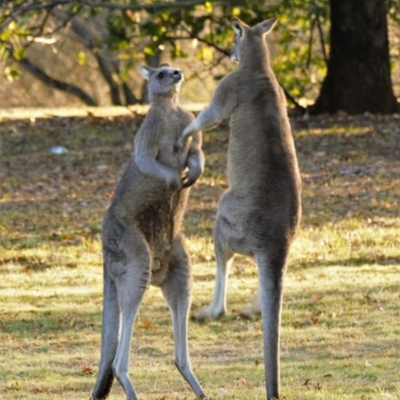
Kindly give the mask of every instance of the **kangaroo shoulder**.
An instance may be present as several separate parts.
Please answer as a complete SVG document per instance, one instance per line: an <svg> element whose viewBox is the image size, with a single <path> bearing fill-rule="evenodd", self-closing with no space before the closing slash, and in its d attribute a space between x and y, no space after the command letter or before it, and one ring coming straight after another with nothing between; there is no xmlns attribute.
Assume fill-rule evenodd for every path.
<svg viewBox="0 0 400 400"><path fill-rule="evenodd" d="M136 134L134 139L134 143L135 153L140 152L151 150L152 148L154 152L158 146L157 145L160 139L162 128L161 124L160 119L156 118L147 118L150 116L146 116L146 117L137 133Z"/></svg>
<svg viewBox="0 0 400 400"><path fill-rule="evenodd" d="M218 87L222 90L236 90L239 85L240 87L241 81L241 76L239 72L238 74L239 68L237 68L226 75L220 80L217 86Z"/></svg>
<svg viewBox="0 0 400 400"><path fill-rule="evenodd" d="M189 123L195 119L195 117L192 112L189 111L181 107L178 108L179 118L185 123Z"/></svg>
<svg viewBox="0 0 400 400"><path fill-rule="evenodd" d="M238 97L240 93L240 89L242 85L241 81L242 81L240 74L238 74L236 69L225 76L220 80L214 92L213 97L218 103L220 102L225 103L228 99L233 102L237 101Z"/></svg>

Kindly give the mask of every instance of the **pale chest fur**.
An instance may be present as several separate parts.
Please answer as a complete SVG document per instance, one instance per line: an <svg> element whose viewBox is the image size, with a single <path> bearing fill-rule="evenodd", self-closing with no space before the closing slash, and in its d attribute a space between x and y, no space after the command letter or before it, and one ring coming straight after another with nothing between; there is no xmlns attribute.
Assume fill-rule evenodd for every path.
<svg viewBox="0 0 400 400"><path fill-rule="evenodd" d="M179 109L174 112L160 112L158 109L153 115L149 115L153 120L157 118L157 155L156 157L158 161L174 169L182 171L185 167L189 148L189 143L179 151L174 151L174 145L180 136L181 133L185 126L191 122L190 114L180 109ZM146 134L144 130L143 134Z"/></svg>

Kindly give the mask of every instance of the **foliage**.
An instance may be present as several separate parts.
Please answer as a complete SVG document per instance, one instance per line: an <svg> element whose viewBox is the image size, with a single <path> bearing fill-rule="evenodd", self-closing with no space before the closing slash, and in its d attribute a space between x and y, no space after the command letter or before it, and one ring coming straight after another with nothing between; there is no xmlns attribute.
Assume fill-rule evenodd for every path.
<svg viewBox="0 0 400 400"><path fill-rule="evenodd" d="M89 7L90 2L54 1L52 3L63 3L62 8L72 17L78 16L86 20L89 24L104 25L106 33L95 45L96 49L106 49L117 56L124 64L122 76L126 80L128 72L144 55L153 57L157 52L168 50L171 59L187 57L187 42L192 42L197 48L196 55L199 61L210 67L219 64L221 55L227 55L232 44L232 31L229 27L231 17L235 15L251 25L271 16L280 15L280 21L275 38L276 55L275 66L279 80L293 97L300 98L312 92L319 84L325 72L325 65L320 48L325 47L327 26L327 0L292 1L286 0L266 5L265 1L236 1L227 2L209 1L185 2L132 2L128 4L122 1L116 2L104 1L96 3L97 7ZM52 8L44 5L50 3L42 1L36 2L30 1L14 5L6 4L0 22L2 29L0 40L3 57L27 56L21 51L43 37L50 41L57 35L65 35L68 31L68 23L52 22ZM319 29L320 36L325 42L319 45L311 45L313 37L315 43L316 25ZM82 57L77 57L78 62L82 62ZM169 6L160 8L160 4Z"/></svg>
<svg viewBox="0 0 400 400"><path fill-rule="evenodd" d="M400 23L399 10L400 12L400 0L387 0L387 3L388 15L394 20L398 23Z"/></svg>
<svg viewBox="0 0 400 400"><path fill-rule="evenodd" d="M398 206L400 158L399 135L399 117L363 117L291 120L303 181L303 219L301 229L292 249L285 285L282 334L282 399L301 400L382 400L399 398L399 346L400 224ZM0 308L3 312L0 327L0 391L4 400L28 399L87 399L94 383L99 361L102 296L102 265L100 240L101 220L117 181L132 150L132 136L140 124L140 118L105 116L101 117L70 118L62 117L2 121L0 125ZM210 397L216 400L238 399L249 400L265 399L260 321L245 321L237 316L256 288L257 275L255 266L244 257L236 257L231 271L228 294L228 315L217 321L189 324L189 345L193 368ZM217 201L226 186L226 162L227 128L204 134L205 172L192 190L184 225L194 273L193 311L204 305L211 297L215 267L212 233ZM133 334L130 373L141 397L152 400L194 398L173 364L173 345L170 316L158 288L151 288L145 297ZM120 386L115 382L111 398L124 398ZM69 152L52 155L50 148L63 145Z"/></svg>
<svg viewBox="0 0 400 400"><path fill-rule="evenodd" d="M280 15L280 21L272 38L275 70L279 81L290 97L306 104L306 99L315 98L326 72L326 64L329 52L329 0L281 0L272 2L243 0L219 1L116 1L104 0L96 2L64 0L30 1L3 2L1 6L0 27L0 55L3 60L10 59L17 61L27 57L26 49L36 42L47 43L52 46L70 34L70 22L75 18L80 18L98 34L95 41L86 50L93 53L105 51L116 57L121 65L119 76L124 81L129 81L129 72L137 63L163 52L168 59L187 58L190 50L196 49L191 54L209 70L220 65L222 56L229 55L233 32L229 27L231 17L235 15L251 25L271 16ZM388 0L388 16L397 22L400 9L400 1ZM18 77L15 67L10 67L3 72L10 80ZM61 10L69 16L67 20L61 21L54 16ZM76 62L83 65L85 61L84 53L76 54ZM81 42L85 43L84 38L80 38ZM217 74L223 73L218 69Z"/></svg>

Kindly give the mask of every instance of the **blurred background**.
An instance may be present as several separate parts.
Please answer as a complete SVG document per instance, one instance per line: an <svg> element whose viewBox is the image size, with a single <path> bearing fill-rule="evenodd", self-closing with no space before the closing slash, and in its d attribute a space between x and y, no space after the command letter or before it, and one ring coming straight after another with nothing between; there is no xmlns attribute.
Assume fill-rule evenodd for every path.
<svg viewBox="0 0 400 400"><path fill-rule="evenodd" d="M127 106L147 102L146 87L137 69L139 63L157 66L164 61L183 69L186 78L181 97L181 103L208 102L218 79L235 66L228 59L233 40L233 31L230 25L231 17L238 17L250 25L278 15L281 19L269 38L274 71L286 93L289 106L298 110L319 113L343 111L350 114L368 111L374 113L392 113L399 109L395 98L400 95L400 25L399 20L400 0L366 0L361 3L357 0L203 1L109 1L28 0L26 1L0 1L0 108L21 107Z"/></svg>
<svg viewBox="0 0 400 400"><path fill-rule="evenodd" d="M268 37L273 69L286 95L302 179L303 223L290 255L282 320L282 376L283 398L297 400L400 400L400 323L400 139L400 49L400 0L237 0L211 1L189 0L0 0L0 359L0 399L69 400L88 398L93 386L99 359L103 279L100 236L103 216L133 150L133 139L147 109L146 88L137 67L140 63L157 66L165 61L183 70L186 78L181 95L181 103L196 112L207 104L219 79L236 66L228 60L234 37L230 19L238 17L250 25L278 15L280 20ZM264 370L262 366L260 321L247 321L237 316L257 288L257 269L246 258L236 257L230 276L229 311L224 318L204 324L190 323L190 346L194 369L213 400L265 399ZM193 312L209 302L214 285L215 261L212 236L218 200L227 187L226 169L229 129L225 124L203 133L203 147L206 158L205 171L192 190L183 226L194 269ZM170 318L158 288L151 288L145 298L135 329L131 371L141 397L149 400L192 398L191 391L172 366L173 340L169 330ZM113 395L122 399L122 389L114 384Z"/></svg>

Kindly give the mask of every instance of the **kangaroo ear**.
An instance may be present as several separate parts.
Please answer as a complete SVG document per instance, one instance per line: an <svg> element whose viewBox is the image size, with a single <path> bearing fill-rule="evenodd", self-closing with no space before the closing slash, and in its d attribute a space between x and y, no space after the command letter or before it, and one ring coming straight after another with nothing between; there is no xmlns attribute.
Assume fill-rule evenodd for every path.
<svg viewBox="0 0 400 400"><path fill-rule="evenodd" d="M153 72L153 68L147 66L139 65L138 67L140 72L142 76L145 80L149 80L150 78L151 73Z"/></svg>
<svg viewBox="0 0 400 400"><path fill-rule="evenodd" d="M238 36L243 37L244 35L245 30L247 26L241 21L237 18L234 18L232 21L232 26Z"/></svg>
<svg viewBox="0 0 400 400"><path fill-rule="evenodd" d="M269 34L271 30L272 30L279 18L280 17L274 17L274 18L266 20L258 24L261 29L263 35Z"/></svg>

